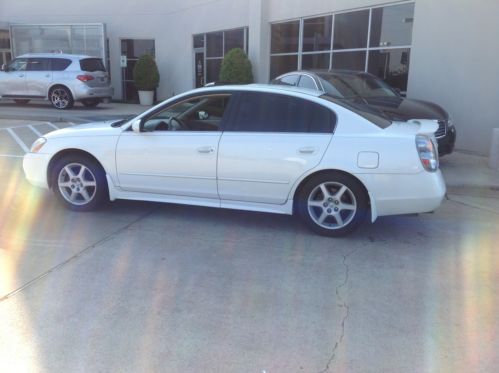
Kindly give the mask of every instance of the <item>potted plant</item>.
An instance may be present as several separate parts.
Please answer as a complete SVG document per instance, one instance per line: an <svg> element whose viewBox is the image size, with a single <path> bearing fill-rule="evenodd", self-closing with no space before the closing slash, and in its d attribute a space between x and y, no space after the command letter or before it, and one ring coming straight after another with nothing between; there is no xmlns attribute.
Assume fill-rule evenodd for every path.
<svg viewBox="0 0 499 373"><path fill-rule="evenodd" d="M133 76L139 95L140 105L152 105L154 98L154 92L158 85L160 78L157 66L152 56L148 54L145 54L140 57L135 66L133 72Z"/></svg>
<svg viewBox="0 0 499 373"><path fill-rule="evenodd" d="M222 63L219 78L220 81L233 83L238 84L248 84L253 83L252 65L250 61L243 50L239 48L235 48L226 53Z"/></svg>

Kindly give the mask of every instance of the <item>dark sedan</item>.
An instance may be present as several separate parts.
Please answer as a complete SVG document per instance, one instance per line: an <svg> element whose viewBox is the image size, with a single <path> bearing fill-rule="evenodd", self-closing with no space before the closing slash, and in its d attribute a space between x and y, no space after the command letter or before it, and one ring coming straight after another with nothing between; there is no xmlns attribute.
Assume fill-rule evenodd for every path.
<svg viewBox="0 0 499 373"><path fill-rule="evenodd" d="M424 101L404 98L399 92L374 75L364 72L344 70L333 70L331 71L295 71L284 74L273 80L270 84L278 84L302 87L321 91L337 99L346 101L356 105L367 105L381 116L393 121L406 121L410 119L433 119L438 121L439 127L435 134L438 142L439 156L452 153L456 138L456 130L448 114L443 108L436 104Z"/></svg>

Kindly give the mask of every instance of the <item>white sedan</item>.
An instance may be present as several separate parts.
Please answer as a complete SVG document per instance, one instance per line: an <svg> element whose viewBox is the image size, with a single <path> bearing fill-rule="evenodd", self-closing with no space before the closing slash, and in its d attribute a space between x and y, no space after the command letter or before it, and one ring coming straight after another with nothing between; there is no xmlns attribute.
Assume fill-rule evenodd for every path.
<svg viewBox="0 0 499 373"><path fill-rule="evenodd" d="M72 210L85 211L97 208L107 200L125 199L164 202L298 215L316 232L331 236L340 236L353 230L368 216L373 223L378 216L429 212L439 207L447 189L439 169L437 150L433 134L439 125L433 121L415 119L408 122L391 122L369 112L367 107L350 106L318 92L283 86L251 85L247 86L223 86L198 89L174 97L154 107L131 120L86 124L52 132L36 140L23 162L25 176L33 185L52 189L59 200Z"/></svg>

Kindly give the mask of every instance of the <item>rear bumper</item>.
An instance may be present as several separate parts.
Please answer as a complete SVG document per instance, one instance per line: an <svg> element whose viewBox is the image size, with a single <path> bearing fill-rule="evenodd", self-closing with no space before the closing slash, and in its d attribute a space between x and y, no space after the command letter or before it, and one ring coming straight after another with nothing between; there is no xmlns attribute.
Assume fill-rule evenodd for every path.
<svg viewBox="0 0 499 373"><path fill-rule="evenodd" d="M371 197L372 209L374 213L373 220L378 216L409 214L431 212L437 209L440 205L446 193L446 186L440 170L436 172L422 172L417 174L407 175L397 175L395 184L395 177L391 175L371 175L365 182L368 189L371 193Z"/></svg>
<svg viewBox="0 0 499 373"><path fill-rule="evenodd" d="M82 84L74 88L74 99L79 100L93 98L111 98L114 93L114 89L112 86L104 87L90 87Z"/></svg>
<svg viewBox="0 0 499 373"><path fill-rule="evenodd" d="M26 178L32 185L43 188L47 189L49 188L47 180L47 168L50 161L50 154L30 153L26 153L23 159L23 170Z"/></svg>

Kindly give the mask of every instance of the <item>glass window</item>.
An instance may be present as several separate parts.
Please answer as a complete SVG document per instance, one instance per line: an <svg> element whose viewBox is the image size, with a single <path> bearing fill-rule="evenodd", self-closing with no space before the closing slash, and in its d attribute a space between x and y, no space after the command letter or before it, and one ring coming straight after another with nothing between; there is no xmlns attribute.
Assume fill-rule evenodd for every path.
<svg viewBox="0 0 499 373"><path fill-rule="evenodd" d="M396 95L394 91L383 81L369 74L362 72L357 73L341 72L336 72L332 73L320 73L321 82L326 92L332 96L336 97L347 98L364 97L362 98L379 97L395 97Z"/></svg>
<svg viewBox="0 0 499 373"><path fill-rule="evenodd" d="M154 59L155 55L155 41L150 39L123 39L121 42L122 51L122 55L126 55L130 59L136 59L140 58L143 54L150 54Z"/></svg>
<svg viewBox="0 0 499 373"><path fill-rule="evenodd" d="M333 122L333 115L331 111L320 105L305 100L284 95L274 94L268 94L253 92L245 92L239 101L239 105L235 114L234 131L249 132L287 132L304 133L308 132L327 133L332 132Z"/></svg>
<svg viewBox="0 0 499 373"><path fill-rule="evenodd" d="M369 19L369 10L363 10L352 12L339 14L335 15L334 26L334 36L333 49L342 49L367 48L367 39Z"/></svg>
<svg viewBox="0 0 499 373"><path fill-rule="evenodd" d="M66 69L71 63L71 60L67 59L59 58L53 58L51 61L51 70L54 71L62 71Z"/></svg>
<svg viewBox="0 0 499 373"><path fill-rule="evenodd" d="M271 53L293 53L298 52L299 30L300 21L293 21L289 22L276 24L271 25Z"/></svg>
<svg viewBox="0 0 499 373"><path fill-rule="evenodd" d="M144 130L149 131L216 131L220 130L222 120L229 103L231 95L227 94L214 95L198 97L177 103L154 115L148 118L144 124Z"/></svg>
<svg viewBox="0 0 499 373"><path fill-rule="evenodd" d="M199 34L201 35L194 35L193 38L193 47L196 48L203 48L204 46L204 34Z"/></svg>
<svg viewBox="0 0 499 373"><path fill-rule="evenodd" d="M50 71L50 59L46 58L29 58L28 63L27 70L30 71Z"/></svg>
<svg viewBox="0 0 499 373"><path fill-rule="evenodd" d="M283 56L271 56L270 75L271 79L275 78L275 77L291 71L297 70L298 66L298 55L287 55Z"/></svg>
<svg viewBox="0 0 499 373"><path fill-rule="evenodd" d="M412 40L412 29L414 13L414 3L406 4L372 9L370 41L370 47L376 47L410 45Z"/></svg>
<svg viewBox="0 0 499 373"><path fill-rule="evenodd" d="M318 88L316 84L312 78L306 75L301 75L301 77L298 86L304 88L316 90L318 90Z"/></svg>
<svg viewBox="0 0 499 373"><path fill-rule="evenodd" d="M244 50L244 29L236 29L238 30L234 30L226 31L224 33L224 53L226 53L232 49L236 48L240 48Z"/></svg>
<svg viewBox="0 0 499 373"><path fill-rule="evenodd" d="M27 66L27 60L24 58L20 58L22 59L16 59L11 62L8 67L8 71L25 71Z"/></svg>
<svg viewBox="0 0 499 373"><path fill-rule="evenodd" d="M330 50L331 46L332 24L332 16L326 16L328 17L323 17L308 19L304 19L303 30L303 52L319 51Z"/></svg>
<svg viewBox="0 0 499 373"><path fill-rule="evenodd" d="M207 57L223 57L223 32L212 32L214 33L210 33L206 34L206 45L207 43L206 49Z"/></svg>
<svg viewBox="0 0 499 373"><path fill-rule="evenodd" d="M101 59L95 58L88 58L80 60L80 66L82 71L90 72L101 71L105 72L106 70L103 63Z"/></svg>
<svg viewBox="0 0 499 373"><path fill-rule="evenodd" d="M333 53L332 64L333 69L345 69L352 70L365 71L365 65L366 51L356 51L354 52L339 52Z"/></svg>
<svg viewBox="0 0 499 373"><path fill-rule="evenodd" d="M293 75L288 75L283 77L280 79L273 82L273 84L277 84L293 86L297 86L298 82L300 76L297 74L291 74Z"/></svg>
<svg viewBox="0 0 499 373"><path fill-rule="evenodd" d="M315 69L329 69L330 59L330 53L322 53L320 54L306 54L302 55L302 69L306 70Z"/></svg>
<svg viewBox="0 0 499 373"><path fill-rule="evenodd" d="M223 59L207 59L206 62L206 83L209 83L214 82L219 80L219 78L221 66Z"/></svg>
<svg viewBox="0 0 499 373"><path fill-rule="evenodd" d="M391 49L387 50L378 50L369 52L369 57L368 72L381 78L391 86L399 89L404 93L407 89L407 84L409 67L410 53L410 49Z"/></svg>

